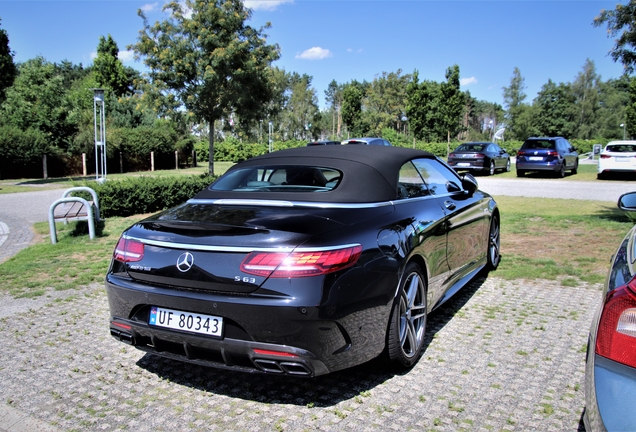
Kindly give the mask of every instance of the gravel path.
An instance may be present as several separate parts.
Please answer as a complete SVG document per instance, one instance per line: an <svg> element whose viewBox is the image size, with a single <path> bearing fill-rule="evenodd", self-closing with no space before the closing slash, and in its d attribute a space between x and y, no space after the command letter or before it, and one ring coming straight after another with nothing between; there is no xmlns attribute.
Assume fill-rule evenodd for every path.
<svg viewBox="0 0 636 432"><path fill-rule="evenodd" d="M115 341L108 333L108 306L102 287L90 287L16 314L0 319L0 345L6 348L0 352L0 399L12 409L45 426L45 430L110 430L129 429L139 431L174 430L294 430L449 430L572 431L582 428L580 421L584 404L584 361L588 327L600 293L600 286L562 287L556 282L511 283L492 277L476 279L429 319L426 351L417 365L408 374L390 374L377 362L315 379L295 379L237 373L194 366L149 355Z"/></svg>

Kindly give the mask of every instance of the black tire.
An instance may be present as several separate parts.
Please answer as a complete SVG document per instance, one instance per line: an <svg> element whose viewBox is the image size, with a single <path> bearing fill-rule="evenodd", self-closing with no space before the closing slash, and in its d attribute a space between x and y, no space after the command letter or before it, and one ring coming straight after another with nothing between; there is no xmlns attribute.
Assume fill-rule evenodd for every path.
<svg viewBox="0 0 636 432"><path fill-rule="evenodd" d="M511 170L511 163L510 159L508 159L506 164L505 171L506 172L510 172Z"/></svg>
<svg viewBox="0 0 636 432"><path fill-rule="evenodd" d="M490 162L489 169L487 172L487 175L491 176L495 174L495 162L491 160Z"/></svg>
<svg viewBox="0 0 636 432"><path fill-rule="evenodd" d="M517 169L516 173L517 177L523 177L525 175L525 171Z"/></svg>
<svg viewBox="0 0 636 432"><path fill-rule="evenodd" d="M564 178L566 170L565 161L564 161L562 165L560 167L559 171L557 171L556 176L560 178Z"/></svg>
<svg viewBox="0 0 636 432"><path fill-rule="evenodd" d="M399 370L404 370L413 366L418 360L422 353L425 336L427 317L426 283L419 266L414 263L408 263L400 283L397 297L394 302L389 323L386 340L387 348L386 353L391 366Z"/></svg>
<svg viewBox="0 0 636 432"><path fill-rule="evenodd" d="M578 170L579 163L578 158L575 163L574 167L571 171L572 175L573 175L577 174Z"/></svg>
<svg viewBox="0 0 636 432"><path fill-rule="evenodd" d="M492 215L488 238L487 255L487 262L486 267L488 271L496 270L498 266L501 259L500 246L500 226L499 219L498 215Z"/></svg>
<svg viewBox="0 0 636 432"><path fill-rule="evenodd" d="M606 179L606 175L603 173L598 173L597 176L597 180L602 180Z"/></svg>

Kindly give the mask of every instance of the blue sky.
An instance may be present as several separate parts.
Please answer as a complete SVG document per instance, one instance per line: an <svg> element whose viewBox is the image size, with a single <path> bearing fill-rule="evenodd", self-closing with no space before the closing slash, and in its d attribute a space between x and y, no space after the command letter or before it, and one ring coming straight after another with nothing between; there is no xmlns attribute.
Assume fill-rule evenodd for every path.
<svg viewBox="0 0 636 432"><path fill-rule="evenodd" d="M497 0L430 1L426 0L267 0L246 2L253 10L251 25L259 27L269 21L273 26L267 31L269 43L278 43L281 49L281 58L274 64L287 71L310 75L322 108L327 85L333 80L343 84L354 79L371 81L383 72L396 72L401 69L403 74L419 71L420 79L444 81L446 68L459 64L463 90L467 90L478 99L503 104L502 88L509 85L515 67L519 68L526 84L527 102L531 102L548 79L558 82L573 82L588 58L593 61L602 79L619 78L623 68L607 55L613 44L604 27L593 27L592 22L602 9L614 9L618 1ZM166 16L161 11L164 1L111 0L39 1L22 0L16 1L0 0L0 26L8 32L11 48L15 53L14 61L21 62L40 55L50 62L70 61L74 63L91 64L100 36L111 34L121 50L120 57L125 64L143 71L144 65L132 58L126 47L136 42L143 21L137 15L137 9L144 9L151 23Z"/></svg>

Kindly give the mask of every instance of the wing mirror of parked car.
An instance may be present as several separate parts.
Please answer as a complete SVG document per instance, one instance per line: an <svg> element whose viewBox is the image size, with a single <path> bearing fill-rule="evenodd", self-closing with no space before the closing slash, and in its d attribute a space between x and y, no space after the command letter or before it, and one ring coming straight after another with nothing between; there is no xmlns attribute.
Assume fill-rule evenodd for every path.
<svg viewBox="0 0 636 432"><path fill-rule="evenodd" d="M618 201L618 207L623 210L630 211L636 211L636 192L629 192L621 195Z"/></svg>
<svg viewBox="0 0 636 432"><path fill-rule="evenodd" d="M467 191L469 195L472 195L478 188L478 183L476 179L472 174L468 173L465 173L460 176L462 183L462 185L463 189Z"/></svg>

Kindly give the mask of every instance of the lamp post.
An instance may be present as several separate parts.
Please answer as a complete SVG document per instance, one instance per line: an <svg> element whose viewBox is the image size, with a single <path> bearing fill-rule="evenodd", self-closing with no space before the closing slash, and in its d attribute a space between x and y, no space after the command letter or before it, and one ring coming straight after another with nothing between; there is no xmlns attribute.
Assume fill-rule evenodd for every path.
<svg viewBox="0 0 636 432"><path fill-rule="evenodd" d="M106 143L105 120L105 108L104 89L98 88L94 88L94 116L95 149L95 158L96 164L95 168L96 174L96 181L101 183L105 181L106 177Z"/></svg>
<svg viewBox="0 0 636 432"><path fill-rule="evenodd" d="M269 133L268 144L268 150L271 154L272 150L272 140L271 136L273 131L273 124L270 120L269 124L269 128L268 133Z"/></svg>
<svg viewBox="0 0 636 432"><path fill-rule="evenodd" d="M626 139L625 124L623 123L619 126L623 128L623 140L625 140Z"/></svg>

